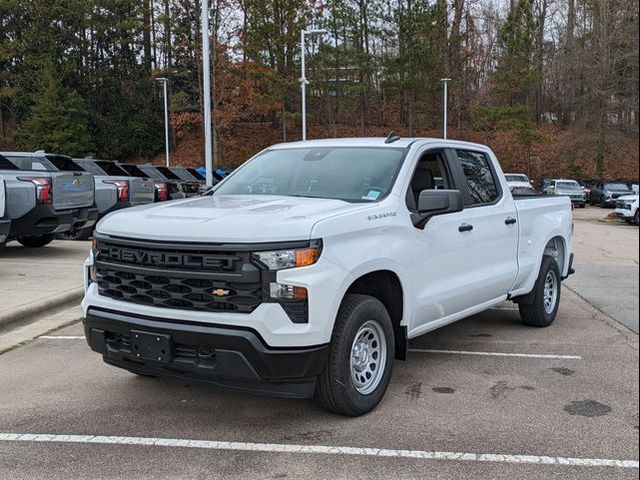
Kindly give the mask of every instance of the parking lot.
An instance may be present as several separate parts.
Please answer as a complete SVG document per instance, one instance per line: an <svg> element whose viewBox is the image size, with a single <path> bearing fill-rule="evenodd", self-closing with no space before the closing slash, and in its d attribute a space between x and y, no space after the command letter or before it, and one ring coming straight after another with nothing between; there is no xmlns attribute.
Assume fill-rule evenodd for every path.
<svg viewBox="0 0 640 480"><path fill-rule="evenodd" d="M609 211L592 208L576 211L576 275L567 282L558 320L545 330L522 326L516 307L510 303L411 341L409 360L396 363L389 391L378 409L363 417L350 419L329 414L313 401L296 401L241 395L204 386L141 377L107 366L85 344L79 322L49 333L0 355L0 478L243 478L453 478L638 478L638 465L638 305L638 228L602 219ZM30 253L16 248L0 254L2 265L8 260ZM60 274L73 284L78 272L69 266ZM56 241L46 251L69 248Z"/></svg>

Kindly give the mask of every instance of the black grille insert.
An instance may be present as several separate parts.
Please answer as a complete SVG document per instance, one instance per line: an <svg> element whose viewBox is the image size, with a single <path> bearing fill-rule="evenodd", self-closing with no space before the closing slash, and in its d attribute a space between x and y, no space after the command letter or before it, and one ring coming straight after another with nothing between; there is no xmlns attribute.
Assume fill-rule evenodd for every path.
<svg viewBox="0 0 640 480"><path fill-rule="evenodd" d="M262 287L260 282L254 283L230 283L211 280L166 277L162 277L162 282L154 274L133 273L103 268L97 268L97 283L100 294L107 297L129 302L157 307L217 312L224 311L243 313L250 313L256 309L262 301Z"/></svg>

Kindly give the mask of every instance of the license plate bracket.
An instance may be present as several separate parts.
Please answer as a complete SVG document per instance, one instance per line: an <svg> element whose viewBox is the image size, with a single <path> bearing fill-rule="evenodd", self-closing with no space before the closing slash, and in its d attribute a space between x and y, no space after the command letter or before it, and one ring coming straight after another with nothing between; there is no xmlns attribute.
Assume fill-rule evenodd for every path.
<svg viewBox="0 0 640 480"><path fill-rule="evenodd" d="M147 332L142 331L132 330L130 333L130 339L131 351L134 357L147 360L164 363L170 362L173 357L172 346L172 340L170 335Z"/></svg>

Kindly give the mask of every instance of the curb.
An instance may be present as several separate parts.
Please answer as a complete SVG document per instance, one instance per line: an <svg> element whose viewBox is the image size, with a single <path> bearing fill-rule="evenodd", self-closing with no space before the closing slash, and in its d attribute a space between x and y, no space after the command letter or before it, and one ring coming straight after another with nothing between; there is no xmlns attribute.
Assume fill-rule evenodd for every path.
<svg viewBox="0 0 640 480"><path fill-rule="evenodd" d="M84 288L81 286L76 288L68 290L54 297L30 303L26 305L18 307L5 314L0 314L0 331L5 329L9 326L22 322L45 311L49 314L54 313L66 307L78 304L81 300L84 294Z"/></svg>

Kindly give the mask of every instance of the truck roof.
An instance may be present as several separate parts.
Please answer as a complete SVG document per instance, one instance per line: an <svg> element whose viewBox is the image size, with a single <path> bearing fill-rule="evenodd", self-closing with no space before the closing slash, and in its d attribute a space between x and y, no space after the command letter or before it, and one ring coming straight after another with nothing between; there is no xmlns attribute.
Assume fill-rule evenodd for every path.
<svg viewBox="0 0 640 480"><path fill-rule="evenodd" d="M434 138L425 138L419 137L401 138L391 143L386 143L387 137L362 137L358 138L343 138L329 139L311 140L304 142L294 142L278 144L268 148L273 149L302 148L307 147L371 147L394 148L408 148L418 142L422 145L430 143L445 143L453 146L477 148L487 149L485 145L462 141Z"/></svg>

